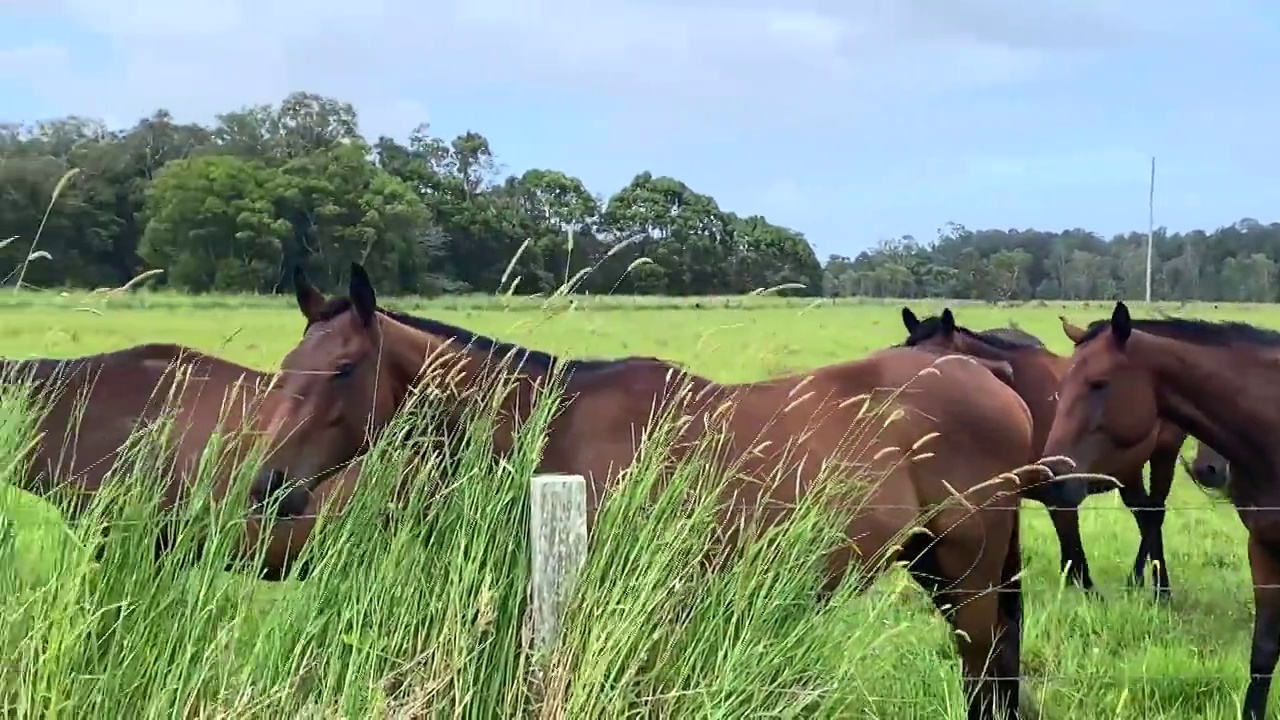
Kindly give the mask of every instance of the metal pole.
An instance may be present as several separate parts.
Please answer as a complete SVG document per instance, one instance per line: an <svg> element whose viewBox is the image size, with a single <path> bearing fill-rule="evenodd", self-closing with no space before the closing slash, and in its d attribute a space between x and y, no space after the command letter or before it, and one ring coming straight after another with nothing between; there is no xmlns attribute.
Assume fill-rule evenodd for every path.
<svg viewBox="0 0 1280 720"><path fill-rule="evenodd" d="M1149 196L1149 216L1148 239L1146 251L1145 302L1150 303L1152 296L1152 275L1154 235L1154 198L1155 176L1155 157L1152 155L1150 169Z"/></svg>

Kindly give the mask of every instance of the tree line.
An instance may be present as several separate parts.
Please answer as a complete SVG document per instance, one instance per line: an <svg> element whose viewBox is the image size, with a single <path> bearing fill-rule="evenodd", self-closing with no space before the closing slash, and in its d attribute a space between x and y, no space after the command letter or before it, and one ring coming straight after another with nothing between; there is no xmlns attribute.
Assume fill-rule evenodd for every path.
<svg viewBox="0 0 1280 720"><path fill-rule="evenodd" d="M938 238L925 244L909 236L883 241L853 258L831 255L824 267L824 293L831 296L936 297L1000 300L1031 300L1140 299L1145 298L1148 234L1132 232L1107 239L1080 228L1057 232L1029 230L971 230L953 223L939 232ZM1264 224L1250 217L1216 230L1170 233L1162 227L1151 234L1151 280L1152 300L1274 302L1278 299L1277 260L1280 256L1280 223Z"/></svg>
<svg viewBox="0 0 1280 720"><path fill-rule="evenodd" d="M505 176L486 137L472 130L446 141L423 123L403 142L383 136L371 142L360 134L357 111L347 102L299 91L276 105L250 106L219 115L211 126L179 122L163 109L121 131L79 116L0 127L0 242L0 267L21 266L40 239L21 281L35 287L112 287L155 267L166 271L154 281L187 292L275 292L288 286L289 269L301 263L321 286L340 287L351 261L360 261L387 292L430 295L467 292L548 293L568 283L578 292L653 295L727 295L784 285L784 294L1002 299L1142 297L1146 237L1132 234L1107 240L1082 229L1060 232L980 230L950 224L928 243L909 237L886 240L852 258L833 254L822 264L802 232L721 209L714 199L673 178L643 172L608 198L593 194L573 175L546 168ZM1280 225L1244 220L1211 233L1156 234L1153 294L1165 299L1274 300Z"/></svg>

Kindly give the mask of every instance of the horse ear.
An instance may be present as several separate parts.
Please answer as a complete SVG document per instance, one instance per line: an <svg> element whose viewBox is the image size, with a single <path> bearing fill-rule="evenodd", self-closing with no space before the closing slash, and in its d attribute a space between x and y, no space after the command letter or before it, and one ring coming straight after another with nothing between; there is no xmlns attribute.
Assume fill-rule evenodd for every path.
<svg viewBox="0 0 1280 720"><path fill-rule="evenodd" d="M325 296L310 283L301 265L295 265L292 272L295 294L298 306L301 312L308 321L315 322L326 302Z"/></svg>
<svg viewBox="0 0 1280 720"><path fill-rule="evenodd" d="M1074 325L1067 320L1065 316L1059 316L1064 334L1076 345L1080 344L1087 335L1087 330Z"/></svg>
<svg viewBox="0 0 1280 720"><path fill-rule="evenodd" d="M348 294L354 308L362 323L367 326L372 320L377 309L377 301L375 292L367 273L361 264L353 262L351 266L351 275Z"/></svg>
<svg viewBox="0 0 1280 720"><path fill-rule="evenodd" d="M908 333L913 333L920 324L919 319L909 307L905 306L902 309L902 319L905 327Z"/></svg>
<svg viewBox="0 0 1280 720"><path fill-rule="evenodd" d="M1127 306L1121 301L1117 301L1110 323L1112 336L1119 347L1123 348L1130 337L1132 330L1131 317Z"/></svg>
<svg viewBox="0 0 1280 720"><path fill-rule="evenodd" d="M954 333L956 326L954 315L949 308L944 308L943 312L940 318L941 326L944 332L948 335Z"/></svg>

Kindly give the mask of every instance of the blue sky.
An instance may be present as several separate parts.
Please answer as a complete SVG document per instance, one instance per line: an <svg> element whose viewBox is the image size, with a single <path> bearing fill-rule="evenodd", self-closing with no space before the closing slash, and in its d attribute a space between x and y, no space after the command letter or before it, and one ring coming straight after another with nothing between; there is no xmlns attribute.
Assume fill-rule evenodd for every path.
<svg viewBox="0 0 1280 720"><path fill-rule="evenodd" d="M1145 229L1149 156L1157 156L1156 221L1173 229L1213 228L1247 217L1280 220L1280 67L1280 8L1257 1L937 0L447 0L429 5L405 0L137 0L126 4L97 0L4 1L0 12L0 112L19 122L77 112L125 125L161 106L182 118L207 122L219 111L278 99L298 88L336 96L356 104L366 135L402 135L422 120L447 137L470 128L486 134L508 172L549 166L576 174L606 197L643 170L675 176L741 214L757 213L806 233L820 253L853 253L883 238L910 233L928 239L949 220L973 227L1087 228L1106 233Z"/></svg>

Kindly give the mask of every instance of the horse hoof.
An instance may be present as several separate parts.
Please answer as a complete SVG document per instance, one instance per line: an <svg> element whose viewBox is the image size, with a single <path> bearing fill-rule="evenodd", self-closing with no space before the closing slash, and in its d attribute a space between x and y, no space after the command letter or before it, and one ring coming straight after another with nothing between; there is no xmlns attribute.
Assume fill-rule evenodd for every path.
<svg viewBox="0 0 1280 720"><path fill-rule="evenodd" d="M1156 602L1162 605L1169 605L1171 602L1171 591L1167 588L1160 588L1155 593L1155 598Z"/></svg>
<svg viewBox="0 0 1280 720"><path fill-rule="evenodd" d="M1145 586L1146 575L1145 570L1146 570L1145 563L1141 563L1134 566L1132 573L1126 578L1126 585L1131 588L1140 588Z"/></svg>
<svg viewBox="0 0 1280 720"><path fill-rule="evenodd" d="M1080 586L1080 589L1084 596L1092 600L1102 600L1103 596L1096 586L1091 584L1087 586Z"/></svg>
<svg viewBox="0 0 1280 720"><path fill-rule="evenodd" d="M1065 586L1073 587L1082 591L1087 592L1094 590L1094 583L1090 577L1078 575L1067 574L1060 576Z"/></svg>
<svg viewBox="0 0 1280 720"><path fill-rule="evenodd" d="M1062 589L1070 591L1070 589L1085 595L1096 595L1098 591L1096 589L1092 584L1088 585L1078 582L1070 581L1063 585Z"/></svg>

